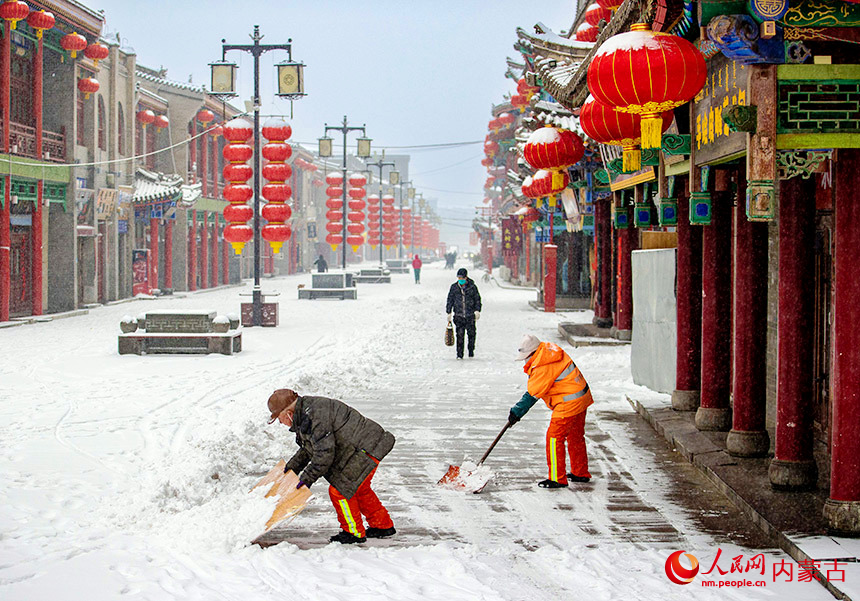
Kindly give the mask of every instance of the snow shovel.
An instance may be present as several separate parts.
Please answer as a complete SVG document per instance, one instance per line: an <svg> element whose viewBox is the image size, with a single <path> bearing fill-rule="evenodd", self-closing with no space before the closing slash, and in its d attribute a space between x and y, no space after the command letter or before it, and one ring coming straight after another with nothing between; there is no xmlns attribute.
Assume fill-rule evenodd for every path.
<svg viewBox="0 0 860 601"><path fill-rule="evenodd" d="M472 487L474 493L480 493L489 481L490 476L476 478L471 476L477 473L478 469L484 462L511 424L507 421L504 426L473 470L462 473L460 466L450 465L446 473L438 482L439 485L451 488L463 488Z"/></svg>

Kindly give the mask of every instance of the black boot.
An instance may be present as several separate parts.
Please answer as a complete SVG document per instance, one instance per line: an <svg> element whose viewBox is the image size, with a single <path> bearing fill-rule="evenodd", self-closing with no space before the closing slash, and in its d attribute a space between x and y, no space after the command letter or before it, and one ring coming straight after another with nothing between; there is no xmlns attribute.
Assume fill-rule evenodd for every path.
<svg viewBox="0 0 860 601"><path fill-rule="evenodd" d="M568 480L575 482L589 482L591 478L590 477L573 475L575 474L572 473L567 473L567 476Z"/></svg>
<svg viewBox="0 0 860 601"><path fill-rule="evenodd" d="M346 531L341 531L336 535L330 537L330 542L336 542L344 544L352 544L357 543L362 544L366 542L366 537L358 537Z"/></svg>
<svg viewBox="0 0 860 601"><path fill-rule="evenodd" d="M538 486L544 488L563 488L569 486L565 483L562 483L548 479L538 482Z"/></svg>
<svg viewBox="0 0 860 601"><path fill-rule="evenodd" d="M393 527L383 529L379 528L368 527L366 530L366 538L384 538L395 535L397 530Z"/></svg>

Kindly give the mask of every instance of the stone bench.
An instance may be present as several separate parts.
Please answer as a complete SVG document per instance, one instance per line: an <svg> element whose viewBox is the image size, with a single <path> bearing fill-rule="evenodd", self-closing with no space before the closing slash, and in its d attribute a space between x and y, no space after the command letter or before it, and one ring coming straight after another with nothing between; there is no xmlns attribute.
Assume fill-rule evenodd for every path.
<svg viewBox="0 0 860 601"><path fill-rule="evenodd" d="M298 288L298 299L304 299L313 300L321 298L338 298L342 300L353 300L357 299L357 291L355 287L353 273L316 273L312 274L312 288Z"/></svg>
<svg viewBox="0 0 860 601"><path fill-rule="evenodd" d="M342 300L353 300L357 299L357 290L354 286L350 288L305 288L297 290L299 299L307 299L312 300L320 298L338 298Z"/></svg>
<svg viewBox="0 0 860 601"><path fill-rule="evenodd" d="M386 259L386 266L389 272L393 274L396 273L409 273L411 266L411 262L405 259Z"/></svg>
<svg viewBox="0 0 860 601"><path fill-rule="evenodd" d="M390 271L388 269L376 268L371 268L369 269L361 269L358 274L353 276L353 280L357 283L390 283L391 281Z"/></svg>
<svg viewBox="0 0 860 601"><path fill-rule="evenodd" d="M228 355L241 352L241 328L238 323L238 319L216 318L215 311L185 310L165 310L161 311L150 311L134 320L125 317L120 325L123 332L118 337L118 354L204 354L217 353Z"/></svg>

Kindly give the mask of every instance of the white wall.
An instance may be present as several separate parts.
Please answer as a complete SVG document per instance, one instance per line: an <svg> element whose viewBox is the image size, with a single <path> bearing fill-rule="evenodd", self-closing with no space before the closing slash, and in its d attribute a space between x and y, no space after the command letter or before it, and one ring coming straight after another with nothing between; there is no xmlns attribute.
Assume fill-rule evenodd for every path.
<svg viewBox="0 0 860 601"><path fill-rule="evenodd" d="M634 382L659 392L670 393L675 389L676 357L676 312L675 279L676 249L637 250L632 253L633 321L631 369Z"/></svg>

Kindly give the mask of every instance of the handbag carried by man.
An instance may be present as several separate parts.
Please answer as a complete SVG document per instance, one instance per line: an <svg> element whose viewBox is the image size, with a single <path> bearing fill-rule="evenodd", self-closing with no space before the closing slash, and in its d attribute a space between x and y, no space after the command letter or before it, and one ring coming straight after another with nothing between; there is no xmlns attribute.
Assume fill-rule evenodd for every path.
<svg viewBox="0 0 860 601"><path fill-rule="evenodd" d="M445 346L454 346L455 342L455 333L453 323L449 322L446 327L445 336Z"/></svg>

